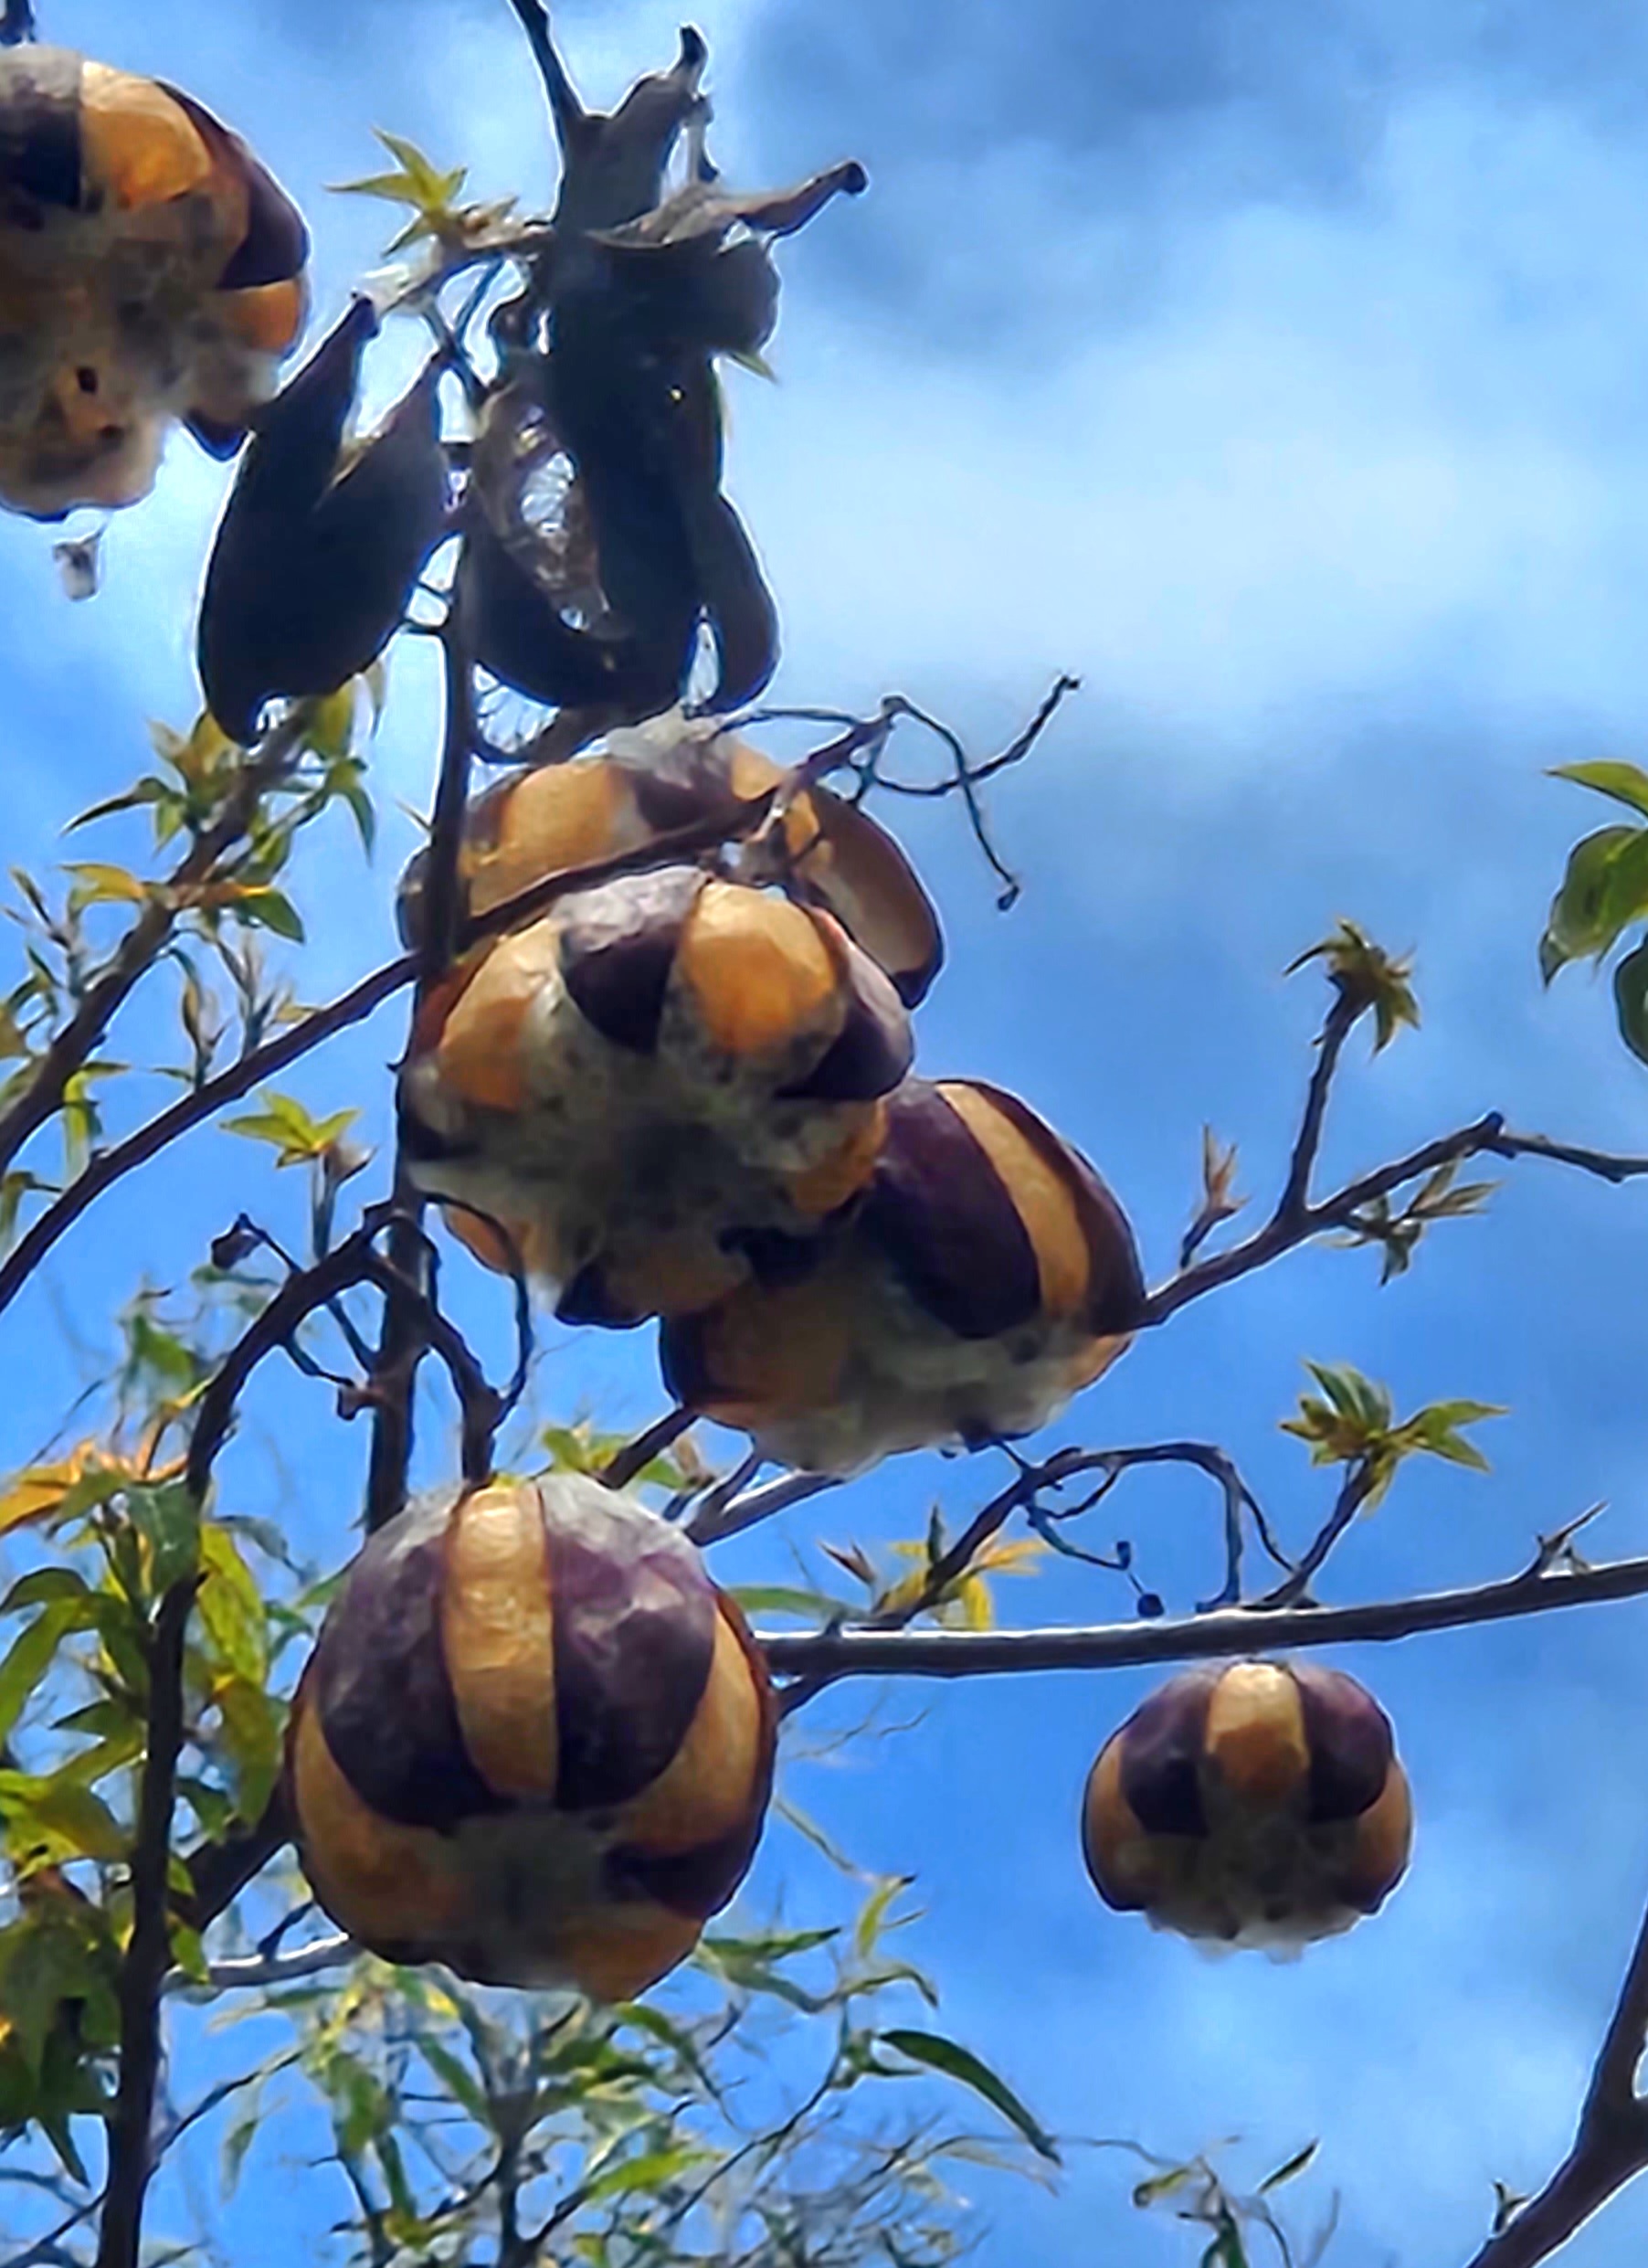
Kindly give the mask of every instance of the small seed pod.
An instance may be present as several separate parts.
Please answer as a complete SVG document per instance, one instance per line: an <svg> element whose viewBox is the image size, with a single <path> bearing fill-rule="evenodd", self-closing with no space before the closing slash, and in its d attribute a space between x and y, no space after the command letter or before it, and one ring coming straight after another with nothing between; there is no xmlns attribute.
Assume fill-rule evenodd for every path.
<svg viewBox="0 0 1648 2268"><path fill-rule="evenodd" d="M770 1788L776 1721L765 1667L736 1607L712 1582L683 1535L633 1500L580 1475L424 1498L368 1540L333 1605L300 1686L288 1738L288 1785L304 1869L328 1914L386 1959L443 1962L478 1983L533 1987L570 1983L601 1999L632 1998L688 1956L706 1919L728 1901L754 1858Z"/></svg>
<svg viewBox="0 0 1648 2268"><path fill-rule="evenodd" d="M784 787L787 774L762 752L710 721L688 720L676 710L639 728L611 732L600 752L512 774L491 786L470 808L460 866L465 912L478 917L550 876L632 851L677 830L724 823L727 842L742 842L740 872L828 912L892 980L906 1007L920 1003L939 970L945 950L936 912L897 841L859 807L816 785L792 799L777 822L749 840L750 806ZM399 885L398 917L406 943L417 942L428 853L417 853Z"/></svg>
<svg viewBox="0 0 1648 2268"><path fill-rule="evenodd" d="M864 1198L814 1250L756 1249L757 1279L705 1312L669 1321L660 1347L670 1389L690 1408L749 1434L765 1455L799 1468L846 1477L899 1451L958 1442L972 1446L1036 1431L1124 1351L1138 1322L1144 1286L1126 1217L1090 1164L1016 1097L981 1083L908 1080L888 1104L885 1136Z"/></svg>
<svg viewBox="0 0 1648 2268"><path fill-rule="evenodd" d="M358 390L362 356L379 323L369 300L358 298L299 372L260 415L216 533L203 592L197 634L197 662L207 706L230 737L246 745L255 737L262 710L269 699L329 694L371 664L401 621L417 578L445 531L448 482L439 431L437 366L432 364L372 435L351 450L343 439Z"/></svg>
<svg viewBox="0 0 1648 2268"><path fill-rule="evenodd" d="M670 868L568 896L550 917L481 950L428 1002L401 1082L402 1139L419 1186L491 1215L514 1238L531 1272L563 1287L563 1318L618 1325L707 1305L745 1277L750 1239L809 1237L864 1184L879 1150L883 1102L909 1065L909 1021L889 981L826 916L691 868ZM495 1264L497 1244L457 1216L458 1232Z"/></svg>
<svg viewBox="0 0 1648 2268"><path fill-rule="evenodd" d="M1379 1908L1406 1871L1412 1832L1410 1796L1387 1717L1372 1696L1348 1675L1312 1666L1242 1661L1185 1670L1152 1695L1104 1744L1087 1783L1082 1828L1086 1867L1104 1901L1115 1909L1144 1911L1153 1924L1190 1937L1284 1953L1348 1928Z"/></svg>
<svg viewBox="0 0 1648 2268"><path fill-rule="evenodd" d="M186 93L58 48L27 44L0 52L0 503L38 518L57 520L79 505L121 508L150 493L168 428L181 417L212 454L232 453L254 408L272 393L279 363L293 345L303 321L308 235L299 211L245 143Z"/></svg>

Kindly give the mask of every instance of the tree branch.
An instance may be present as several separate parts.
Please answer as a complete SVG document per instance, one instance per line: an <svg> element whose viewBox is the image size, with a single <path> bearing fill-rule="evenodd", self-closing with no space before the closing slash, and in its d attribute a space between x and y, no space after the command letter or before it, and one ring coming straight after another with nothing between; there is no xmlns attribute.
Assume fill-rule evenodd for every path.
<svg viewBox="0 0 1648 2268"><path fill-rule="evenodd" d="M160 1601L147 1650L150 1690L146 1743L131 1868L132 1924L119 1978L120 2051L116 2100L108 2125L108 2175L100 2229L97 2268L137 2268L143 2199L151 2170L151 2133L160 2049L159 2008L162 1984L170 1961L167 1889L177 1761L183 1743L185 1640L197 1582L192 1577L172 1586Z"/></svg>
<svg viewBox="0 0 1648 2268"><path fill-rule="evenodd" d="M1648 2167L1648 2106L1636 2093L1636 2075L1648 2035L1648 1917L1643 1916L1631 1962L1593 2071L1572 2148L1546 2188L1526 2204L1475 2253L1469 2268L1532 2268L1567 2242L1613 2195Z"/></svg>
<svg viewBox="0 0 1648 2268"><path fill-rule="evenodd" d="M759 1634L771 1669L777 1675L824 1681L854 1675L909 1675L938 1678L1149 1666L1343 1644L1391 1641L1431 1631L1467 1627L1569 1607L1648 1595L1648 1556L1570 1571L1529 1570L1500 1582L1390 1601L1339 1607L1240 1608L1154 1622L991 1632L848 1629L802 1634Z"/></svg>
<svg viewBox="0 0 1648 2268"><path fill-rule="evenodd" d="M1648 1157L1619 1155L1506 1129L1502 1113L1494 1111L1344 1186L1330 1195L1286 1218L1279 1212L1249 1238L1180 1272L1150 1294L1145 1305L1145 1324L1157 1325L1193 1299L1252 1273L1324 1232L1349 1227L1351 1215L1367 1204L1442 1166L1475 1155L1540 1158L1567 1165L1615 1184L1648 1176Z"/></svg>
<svg viewBox="0 0 1648 2268"><path fill-rule="evenodd" d="M1362 1011L1355 996L1341 987L1336 991L1317 1041L1317 1056L1308 1086L1302 1122L1290 1161L1289 1171L1273 1219L1276 1224L1296 1224L1307 1212L1311 1179L1321 1139L1329 1093L1343 1047Z"/></svg>
<svg viewBox="0 0 1648 2268"><path fill-rule="evenodd" d="M413 1442L416 1378L426 1343L415 1294L428 1263L430 1248L421 1227L424 1203L397 1143L393 1197L396 1216L388 1256L406 1288L391 1288L386 1295L372 1385L375 1401L364 1518L369 1534L396 1515L405 1501ZM427 998L451 963L457 944L461 893L460 869L466 816L469 770L475 729L470 659L454 603L440 632L444 661L445 703L442 750L421 899L412 1028Z"/></svg>
<svg viewBox="0 0 1648 2268"><path fill-rule="evenodd" d="M263 793L280 778L301 738L307 720L301 712L278 724L248 763L217 819L197 837L188 853L151 896L76 1008L37 1061L27 1085L0 1117L0 1173L7 1168L25 1143L59 1108L69 1084L100 1043L117 1011L164 949L184 908L184 897L209 877L223 855L243 835Z"/></svg>

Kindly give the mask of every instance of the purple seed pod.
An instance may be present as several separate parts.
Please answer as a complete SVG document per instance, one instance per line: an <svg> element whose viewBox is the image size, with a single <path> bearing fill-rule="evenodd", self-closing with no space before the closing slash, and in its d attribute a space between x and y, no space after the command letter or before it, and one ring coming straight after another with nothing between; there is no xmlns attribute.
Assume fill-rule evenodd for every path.
<svg viewBox="0 0 1648 2268"><path fill-rule="evenodd" d="M1105 1902L1121 1911L1142 1910L1157 1925L1212 1943L1289 1953L1317 1938L1344 1931L1381 1905L1406 1871L1412 1833L1411 1798L1386 1715L1370 1694L1346 1674L1311 1665L1241 1661L1182 1671L1147 1699L1104 1746L1087 1782L1083 1818L1083 1849L1089 1872Z"/></svg>
<svg viewBox="0 0 1648 2268"><path fill-rule="evenodd" d="M685 1537L635 1500L579 1474L561 1475L427 1496L368 1540L333 1605L299 1689L288 1738L288 1786L305 1871L331 1917L387 1959L443 1962L476 1982L524 1986L570 1983L599 1998L633 1998L689 1955L705 1920L729 1900L754 1856L770 1790L776 1722L765 1667L735 1605L715 1587Z"/></svg>

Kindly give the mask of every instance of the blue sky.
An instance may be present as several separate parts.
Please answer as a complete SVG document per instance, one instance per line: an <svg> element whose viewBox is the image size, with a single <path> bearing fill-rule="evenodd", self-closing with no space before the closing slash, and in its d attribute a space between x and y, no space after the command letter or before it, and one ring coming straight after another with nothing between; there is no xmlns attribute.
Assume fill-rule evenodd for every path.
<svg viewBox="0 0 1648 2268"><path fill-rule="evenodd" d="M1244 1185L1262 1201L1285 1158L1320 998L1283 966L1343 913L1417 958L1424 1024L1371 1068L1353 1045L1327 1144L1328 1171L1378 1161L1488 1107L1570 1138L1643 1148L1648 1098L1583 973L1540 992L1533 946L1568 843L1601 818L1544 768L1648 741L1648 418L1645 414L1648 30L1626 6L1303 5L1296 0L918 9L912 0L735 0L706 7L722 164L737 180L776 181L854 153L873 189L787 248L777 387L732 377L731 483L760 540L786 619L785 697L860 706L899 686L989 747L1065 668L1085 689L992 808L1026 896L1004 919L954 811L921 808L907 832L945 912L953 958L920 1023L924 1064L1017 1086L1097 1159L1163 1274L1193 1194L1201 1122L1241 1144ZM1098 1906L1079 1868L1073 1818L1083 1771L1146 1680L1025 1680L919 1693L920 1730L795 1777L795 1792L877 1871L918 1873L926 1912L912 1946L944 1979L946 2024L988 2056L1060 2130L1188 2151L1235 2133L1254 2172L1316 2134L1345 2208L1333 2258L1348 2268L1466 2257L1485 2230L1494 2176L1531 2189L1559 2157L1648 1882L1648 1798L1632 1731L1642 1704L1640 1609L1622 1608L1336 1656L1385 1701L1416 1786L1420 1836L1410 1880L1380 1918L1292 1966L1203 1956ZM1598 1552L1648 1550L1640 1417L1643 1199L1522 1165L1486 1219L1441 1234L1386 1291L1368 1256L1314 1250L1183 1315L1073 1411L1054 1439L1222 1441L1295 1539L1323 1509L1301 1451L1277 1434L1308 1356L1355 1362L1414 1404L1460 1394L1510 1405L1485 1435L1493 1477L1418 1472L1349 1540L1322 1589L1347 1600L1510 1572L1541 1530L1606 1497ZM254 136L316 222L320 319L377 254L382 212L322 190L372 166L375 122L470 165L478 190L548 194L538 101L502 0L359 0L352 6L44 0L53 37L185 83ZM0 598L8 627L9 859L47 857L56 826L137 768L144 716L190 714L189 609L223 473L177 445L153 500L111 532L107 590L79 609L58 596L42 530L0 528ZM291 1225L299 1197L227 1136L210 1132L79 1229L12 1322L37 1359L13 1387L0 1459L26 1457L135 1276L171 1281L243 1202ZM409 836L393 804L425 798L434 726L421 655L402 660L378 757L388 837L369 883L342 828L312 852L311 993L338 987L388 947L387 884ZM1078 2152L1061 2194L986 2189L988 2268L1184 2260L1181 2233L1128 2211L1130 2167ZM309 1548L345 1536L364 1446L270 1381L225 1483L280 1497ZM1176 1607L1212 1588L1213 1508L1168 1476L1117 1497L1111 1523ZM963 1515L995 1482L988 1469L911 1459L792 1521L792 1539L914 1533L935 1493ZM651 5L563 10L564 42L592 100L672 52L674 16ZM542 1394L640 1421L658 1403L641 1345L557 1346ZM317 1108L367 1102L380 1132L397 1010L292 1081ZM1072 1569L1007 1591L1003 1609L1041 1621L1125 1614L1121 1587ZM775 1833L751 1894L813 1913L838 1895ZM275 2194L294 2232L310 2199L269 2151L229 2224L251 2248ZM1640 2258L1648 2199L1629 2198L1573 2248L1576 2268ZM724 1555L734 1581L787 1572L787 1540L767 1531Z"/></svg>

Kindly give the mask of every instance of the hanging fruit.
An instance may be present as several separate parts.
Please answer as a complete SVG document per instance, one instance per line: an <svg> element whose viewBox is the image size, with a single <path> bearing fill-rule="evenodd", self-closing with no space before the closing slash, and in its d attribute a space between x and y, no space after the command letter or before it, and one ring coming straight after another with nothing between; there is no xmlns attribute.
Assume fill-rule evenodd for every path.
<svg viewBox="0 0 1648 2268"><path fill-rule="evenodd" d="M1132 1234L1120 1207L1088 1162L1016 1097L984 1083L908 1080L888 1104L882 1146L861 1203L808 1253L779 1252L781 1265L704 1312L671 1319L660 1341L665 1381L687 1407L748 1434L765 1455L801 1469L848 1477L896 1452L957 1442L972 1446L1036 1431L1124 1352L1139 1320L1144 1289Z"/></svg>
<svg viewBox="0 0 1648 2268"><path fill-rule="evenodd" d="M475 1982L527 1987L571 1984L600 1999L630 1998L690 1955L705 1920L729 1900L754 1856L770 1789L776 1722L765 1667L735 1606L713 1584L685 1537L636 1500L580 1475L562 1474L420 1500L368 1540L333 1604L297 1693L288 1741L288 1780L301 1856L318 1899L335 1922L387 1959L443 1962Z"/></svg>
<svg viewBox="0 0 1648 2268"><path fill-rule="evenodd" d="M920 1003L943 964L943 939L935 910L907 857L893 836L858 805L817 784L789 797L774 823L750 836L750 805L787 791L790 775L761 751L710 720L690 720L676 708L639 728L611 731L596 753L511 773L490 786L470 806L460 864L464 912L479 917L535 884L580 866L631 852L677 830L724 823L741 870L834 916L850 937L886 971L907 1007ZM416 943L428 853L418 853L401 881L397 912L406 942Z"/></svg>
<svg viewBox="0 0 1648 2268"><path fill-rule="evenodd" d="M150 493L168 428L180 418L212 454L232 454L303 325L308 232L293 203L240 139L183 90L54 48L28 45L0 50L0 503L35 517L57 520L77 506L125 507Z"/></svg>
<svg viewBox="0 0 1648 2268"><path fill-rule="evenodd" d="M664 868L566 897L549 917L473 954L428 1002L400 1086L403 1146L419 1187L489 1215L512 1236L530 1271L560 1288L563 1319L620 1325L704 1306L743 1279L762 1245L808 1238L865 1183L878 1153L886 1097L906 1072L913 1050L908 1018L890 982L827 916L691 868ZM486 1223L454 1208L451 1224L492 1266L503 1256Z"/></svg>
<svg viewBox="0 0 1648 2268"><path fill-rule="evenodd" d="M1088 1871L1105 1902L1122 1911L1142 1910L1155 1924L1189 1937L1285 1953L1350 1927L1380 1906L1405 1872L1412 1836L1411 1798L1386 1715L1370 1694L1346 1674L1311 1665L1241 1661L1182 1671L1153 1694L1105 1743L1088 1778L1082 1836Z"/></svg>

